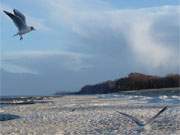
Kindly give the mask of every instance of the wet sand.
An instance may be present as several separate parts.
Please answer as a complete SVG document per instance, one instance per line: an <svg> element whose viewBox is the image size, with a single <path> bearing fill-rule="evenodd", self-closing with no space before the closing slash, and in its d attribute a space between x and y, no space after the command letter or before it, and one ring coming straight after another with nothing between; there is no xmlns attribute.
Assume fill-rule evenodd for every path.
<svg viewBox="0 0 180 135"><path fill-rule="evenodd" d="M16 105L4 107L1 110L0 114L12 114L20 117L21 118L4 121L0 121L0 133L3 135L43 135L103 135L134 135L138 134L153 135L180 135L180 104L172 105L168 105L168 109L159 116L152 124L150 129L140 132L140 133L136 131L137 125L130 119L116 112L119 111L132 115L138 118L143 121L147 120L153 116L162 108L166 105L166 103L156 104L147 103L146 101L147 99L142 100L138 100L138 97L132 100L119 98L100 98L95 95L93 96L67 96L52 98L48 99L53 102L31 104L23 105Z"/></svg>

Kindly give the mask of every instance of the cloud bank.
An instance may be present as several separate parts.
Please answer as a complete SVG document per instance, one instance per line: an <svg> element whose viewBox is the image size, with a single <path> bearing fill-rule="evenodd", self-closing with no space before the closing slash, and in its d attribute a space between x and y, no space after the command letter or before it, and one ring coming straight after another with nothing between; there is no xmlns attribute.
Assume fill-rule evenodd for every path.
<svg viewBox="0 0 180 135"><path fill-rule="evenodd" d="M113 43L114 43L122 47L122 49L119 53L126 51L134 57L134 60L131 60L137 62L146 68L152 68L156 69L169 68L168 65L170 65L173 67L178 67L180 63L178 60L179 56L179 32L180 24L178 20L179 16L179 10L180 6L166 6L146 8L136 9L113 9L109 7L104 2L102 8L99 5L98 8L94 7L85 11L84 7L90 5L91 8L92 1L85 2L81 1L80 8L77 2L71 1L65 2L60 0L52 1L48 2L50 14L52 15L57 22L62 23L62 20L75 33L81 38L84 43L84 46L91 48L92 46L96 49L97 48L93 46L101 46L102 52L107 53L110 51L104 49L109 48L105 45L111 46L113 51ZM121 57L118 58L121 60ZM129 50L125 50L125 48Z"/></svg>
<svg viewBox="0 0 180 135"><path fill-rule="evenodd" d="M115 8L105 1L97 0L65 0L40 0L33 2L37 5L43 3L44 9L43 9L47 16L48 21L58 42L49 43L50 46L56 45L57 49L56 51L52 50L45 51L39 49L23 51L11 52L4 52L2 59L2 64L1 68L5 77L4 82L4 89L10 90L10 83L12 88L16 84L20 83L17 89L29 91L28 86L32 86L31 89L39 90L39 93L43 93L43 90L48 92L66 90L79 90L80 87L86 84L91 84L110 79L118 78L118 77L126 75L130 72L139 72L162 75L169 73L179 73L180 65L180 49L179 45L180 33L179 31L180 27L179 19L180 15L179 6L174 6L168 5L164 6L143 8L129 9L121 9ZM63 28L63 39L66 44L63 43L59 38L61 35L57 33L62 30L59 28ZM10 78L16 78L15 83L11 83ZM34 22L39 22L43 25L44 19ZM23 81L25 85L20 86ZM61 49L62 45L65 49Z"/></svg>

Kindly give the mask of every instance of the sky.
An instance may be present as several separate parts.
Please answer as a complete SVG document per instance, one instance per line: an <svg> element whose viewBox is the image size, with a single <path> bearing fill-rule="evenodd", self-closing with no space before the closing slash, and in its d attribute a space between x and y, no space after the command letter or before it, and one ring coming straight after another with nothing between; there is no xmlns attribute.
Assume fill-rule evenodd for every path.
<svg viewBox="0 0 180 135"><path fill-rule="evenodd" d="M0 81L0 86L1 95L47 95L63 91L78 91L83 86L89 84L93 84L107 80L111 80L125 76L132 72L138 72L148 74L159 75L163 76L170 73L180 73L180 49L179 45L180 35L180 7L179 0L89 0L33 0L29 1L19 0L1 0L0 11L0 25L1 35L0 46L1 50L0 59L0 72L1 76ZM6 10L10 12L15 8L24 13L28 25L35 27L36 31L24 35L24 39L20 42L19 37L12 37L17 31L15 26L9 18L1 11Z"/></svg>

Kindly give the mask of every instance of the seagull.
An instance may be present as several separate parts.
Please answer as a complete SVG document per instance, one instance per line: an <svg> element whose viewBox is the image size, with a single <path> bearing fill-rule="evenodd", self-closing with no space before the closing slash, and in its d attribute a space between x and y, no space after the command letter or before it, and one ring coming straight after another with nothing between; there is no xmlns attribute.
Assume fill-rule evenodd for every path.
<svg viewBox="0 0 180 135"><path fill-rule="evenodd" d="M164 107L155 115L146 122L143 122L136 118L128 114L117 111L119 113L122 115L123 115L133 120L138 126L139 127L135 130L139 131L143 131L145 129L146 130L150 129L150 126L157 117L166 110L167 110L167 106Z"/></svg>
<svg viewBox="0 0 180 135"><path fill-rule="evenodd" d="M20 40L21 40L23 39L22 35L30 32L36 29L32 26L28 26L26 23L26 19L24 15L19 11L16 9L15 9L13 10L14 14L13 14L9 12L4 10L3 12L10 17L18 29L18 33L13 36L15 36L19 35L20 36Z"/></svg>

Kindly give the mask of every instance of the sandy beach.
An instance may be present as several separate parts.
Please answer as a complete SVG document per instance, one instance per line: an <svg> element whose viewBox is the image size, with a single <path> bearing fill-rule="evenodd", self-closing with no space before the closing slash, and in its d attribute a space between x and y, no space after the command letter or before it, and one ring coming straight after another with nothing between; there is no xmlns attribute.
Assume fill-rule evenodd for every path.
<svg viewBox="0 0 180 135"><path fill-rule="evenodd" d="M180 104L167 104L166 102L156 103L146 103L152 99L148 98L138 97L135 96L128 99L126 98L112 97L114 98L104 98L102 94L102 96L93 95L95 96L73 96L51 97L48 99L52 102L43 103L39 103L26 105L15 105L7 106L2 108L0 113L7 114L12 114L20 117L15 119L4 121L0 121L0 133L3 135L67 135L131 135L141 134L148 135L180 135ZM137 127L136 123L130 119L118 113L117 110L134 116L143 121L147 120L153 116L161 109L166 105L168 105L168 109L159 116L152 124L150 128L139 133L135 130ZM165 98L164 102L171 99Z"/></svg>

